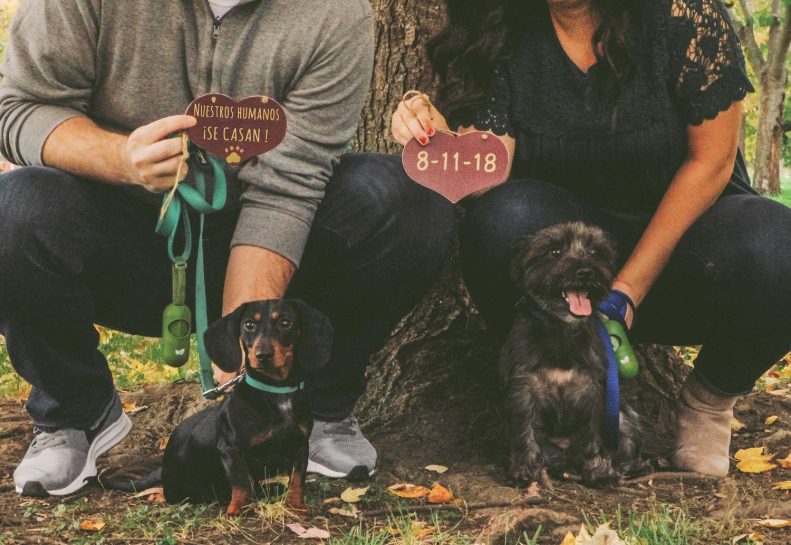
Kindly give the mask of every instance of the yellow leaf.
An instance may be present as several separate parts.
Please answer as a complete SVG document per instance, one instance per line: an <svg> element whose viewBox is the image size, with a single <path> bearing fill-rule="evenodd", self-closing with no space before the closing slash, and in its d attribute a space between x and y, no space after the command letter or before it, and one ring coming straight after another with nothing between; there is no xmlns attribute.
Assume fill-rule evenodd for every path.
<svg viewBox="0 0 791 545"><path fill-rule="evenodd" d="M399 497L411 499L421 498L429 495L430 491L428 488L411 484L401 483L403 484L398 484L388 487L389 492Z"/></svg>
<svg viewBox="0 0 791 545"><path fill-rule="evenodd" d="M778 528L791 527L791 520L779 519L764 519L757 521L760 525L771 528Z"/></svg>
<svg viewBox="0 0 791 545"><path fill-rule="evenodd" d="M786 469L791 469L791 451L789 451L789 453L787 457L783 459L777 460L777 461L780 465L782 467Z"/></svg>
<svg viewBox="0 0 791 545"><path fill-rule="evenodd" d="M574 535L570 532L568 532L565 537L561 545L576 545L576 539Z"/></svg>
<svg viewBox="0 0 791 545"><path fill-rule="evenodd" d="M777 415L772 415L765 419L765 425L767 426L771 425L776 422L779 418Z"/></svg>
<svg viewBox="0 0 791 545"><path fill-rule="evenodd" d="M368 491L369 487L359 488L355 489L353 488L349 487L341 494L341 498L344 502L351 503L356 503L360 501L363 495Z"/></svg>
<svg viewBox="0 0 791 545"><path fill-rule="evenodd" d="M169 440L169 436L165 436L160 439L159 444L159 450L162 451L167 447Z"/></svg>
<svg viewBox="0 0 791 545"><path fill-rule="evenodd" d="M122 405L123 411L127 413L134 411L137 407L136 403L126 401L122 403Z"/></svg>
<svg viewBox="0 0 791 545"><path fill-rule="evenodd" d="M773 491L774 490L791 490L791 481L784 481L776 483L772 486Z"/></svg>
<svg viewBox="0 0 791 545"><path fill-rule="evenodd" d="M102 518L88 518L81 521L79 526L80 530L97 532L103 529L106 525Z"/></svg>
<svg viewBox="0 0 791 545"><path fill-rule="evenodd" d="M445 504L450 503L454 500L454 496L452 492L444 487L438 483L434 483L434 484L428 495L428 502L432 504Z"/></svg>
<svg viewBox="0 0 791 545"><path fill-rule="evenodd" d="M761 447L738 450L734 457L739 461L736 467L741 471L747 473L759 473L768 471L778 466L770 462L775 455L769 454L763 454L765 448Z"/></svg>
<svg viewBox="0 0 791 545"><path fill-rule="evenodd" d="M762 473L773 469L777 467L777 465L762 460L754 459L749 459L738 463L736 468L745 473Z"/></svg>
<svg viewBox="0 0 791 545"><path fill-rule="evenodd" d="M435 472L439 474L443 474L448 471L448 468L444 466L438 465L429 465L424 468L425 469L429 471Z"/></svg>
<svg viewBox="0 0 791 545"><path fill-rule="evenodd" d="M746 426L742 422L735 418L734 417L731 421L731 427L732 431L739 431L745 428Z"/></svg>

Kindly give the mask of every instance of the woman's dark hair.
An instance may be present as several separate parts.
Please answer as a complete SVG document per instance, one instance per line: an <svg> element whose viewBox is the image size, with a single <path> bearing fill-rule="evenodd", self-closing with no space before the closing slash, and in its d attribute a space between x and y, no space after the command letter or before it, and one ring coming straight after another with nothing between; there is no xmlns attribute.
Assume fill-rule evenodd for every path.
<svg viewBox="0 0 791 545"><path fill-rule="evenodd" d="M546 17L548 8L545 0L447 0L447 26L429 43L428 52L441 82L439 100L450 123L461 122L471 117L491 95L493 72L515 46L529 23L539 17ZM593 38L595 52L598 62L597 68L591 75L592 91L599 92L609 103L615 103L622 84L633 74L633 63L627 34L634 9L643 0L590 0L593 8L600 16L602 23Z"/></svg>

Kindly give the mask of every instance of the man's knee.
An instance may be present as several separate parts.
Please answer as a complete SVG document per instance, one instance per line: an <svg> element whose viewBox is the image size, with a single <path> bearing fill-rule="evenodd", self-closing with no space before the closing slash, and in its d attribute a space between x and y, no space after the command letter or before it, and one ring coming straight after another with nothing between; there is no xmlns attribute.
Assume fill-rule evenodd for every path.
<svg viewBox="0 0 791 545"><path fill-rule="evenodd" d="M14 170L0 177L0 262L19 257L19 251L31 250L37 239L67 228L61 221L65 214L69 214L68 187L73 178L69 175L57 170L43 167L28 167Z"/></svg>

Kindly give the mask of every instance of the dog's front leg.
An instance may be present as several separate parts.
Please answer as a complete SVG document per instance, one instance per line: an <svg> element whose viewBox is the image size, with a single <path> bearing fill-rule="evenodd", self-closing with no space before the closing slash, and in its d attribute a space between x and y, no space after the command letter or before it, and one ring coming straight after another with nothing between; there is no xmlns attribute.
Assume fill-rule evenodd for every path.
<svg viewBox="0 0 791 545"><path fill-rule="evenodd" d="M511 447L510 474L513 479L520 483L529 484L533 482L542 482L546 481L545 468L545 460L536 437L532 415L532 409L527 413L513 414L511 429Z"/></svg>
<svg viewBox="0 0 791 545"><path fill-rule="evenodd" d="M288 494L286 500L286 507L294 511L305 513L310 511L304 501L304 488L307 464L308 464L308 444L306 443L298 452L295 457L294 465L289 485Z"/></svg>
<svg viewBox="0 0 791 545"><path fill-rule="evenodd" d="M231 499L226 511L226 516L239 516L243 508L249 504L253 495L249 468L244 455L238 447L230 445L229 443L221 438L218 444L222 464L225 472L226 478L231 488Z"/></svg>

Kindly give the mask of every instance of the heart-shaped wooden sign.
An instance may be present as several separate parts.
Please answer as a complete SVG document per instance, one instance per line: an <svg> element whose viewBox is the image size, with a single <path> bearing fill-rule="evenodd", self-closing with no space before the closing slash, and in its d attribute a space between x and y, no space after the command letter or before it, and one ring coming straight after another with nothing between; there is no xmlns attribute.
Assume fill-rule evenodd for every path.
<svg viewBox="0 0 791 545"><path fill-rule="evenodd" d="M507 174L509 158L505 144L496 136L488 132L474 131L461 135L443 132L438 132L425 147L415 139L410 140L403 149L402 160L405 171L412 180L442 195L454 204L472 194L492 187L504 181Z"/></svg>
<svg viewBox="0 0 791 545"><path fill-rule="evenodd" d="M285 111L279 103L267 97L257 96L250 97L237 101L226 95L214 93L198 97L188 107L186 114L195 117L199 122L187 132L190 140L200 148L214 155L222 158L231 166L236 166L249 159L272 150L282 142L286 134L287 122Z"/></svg>

